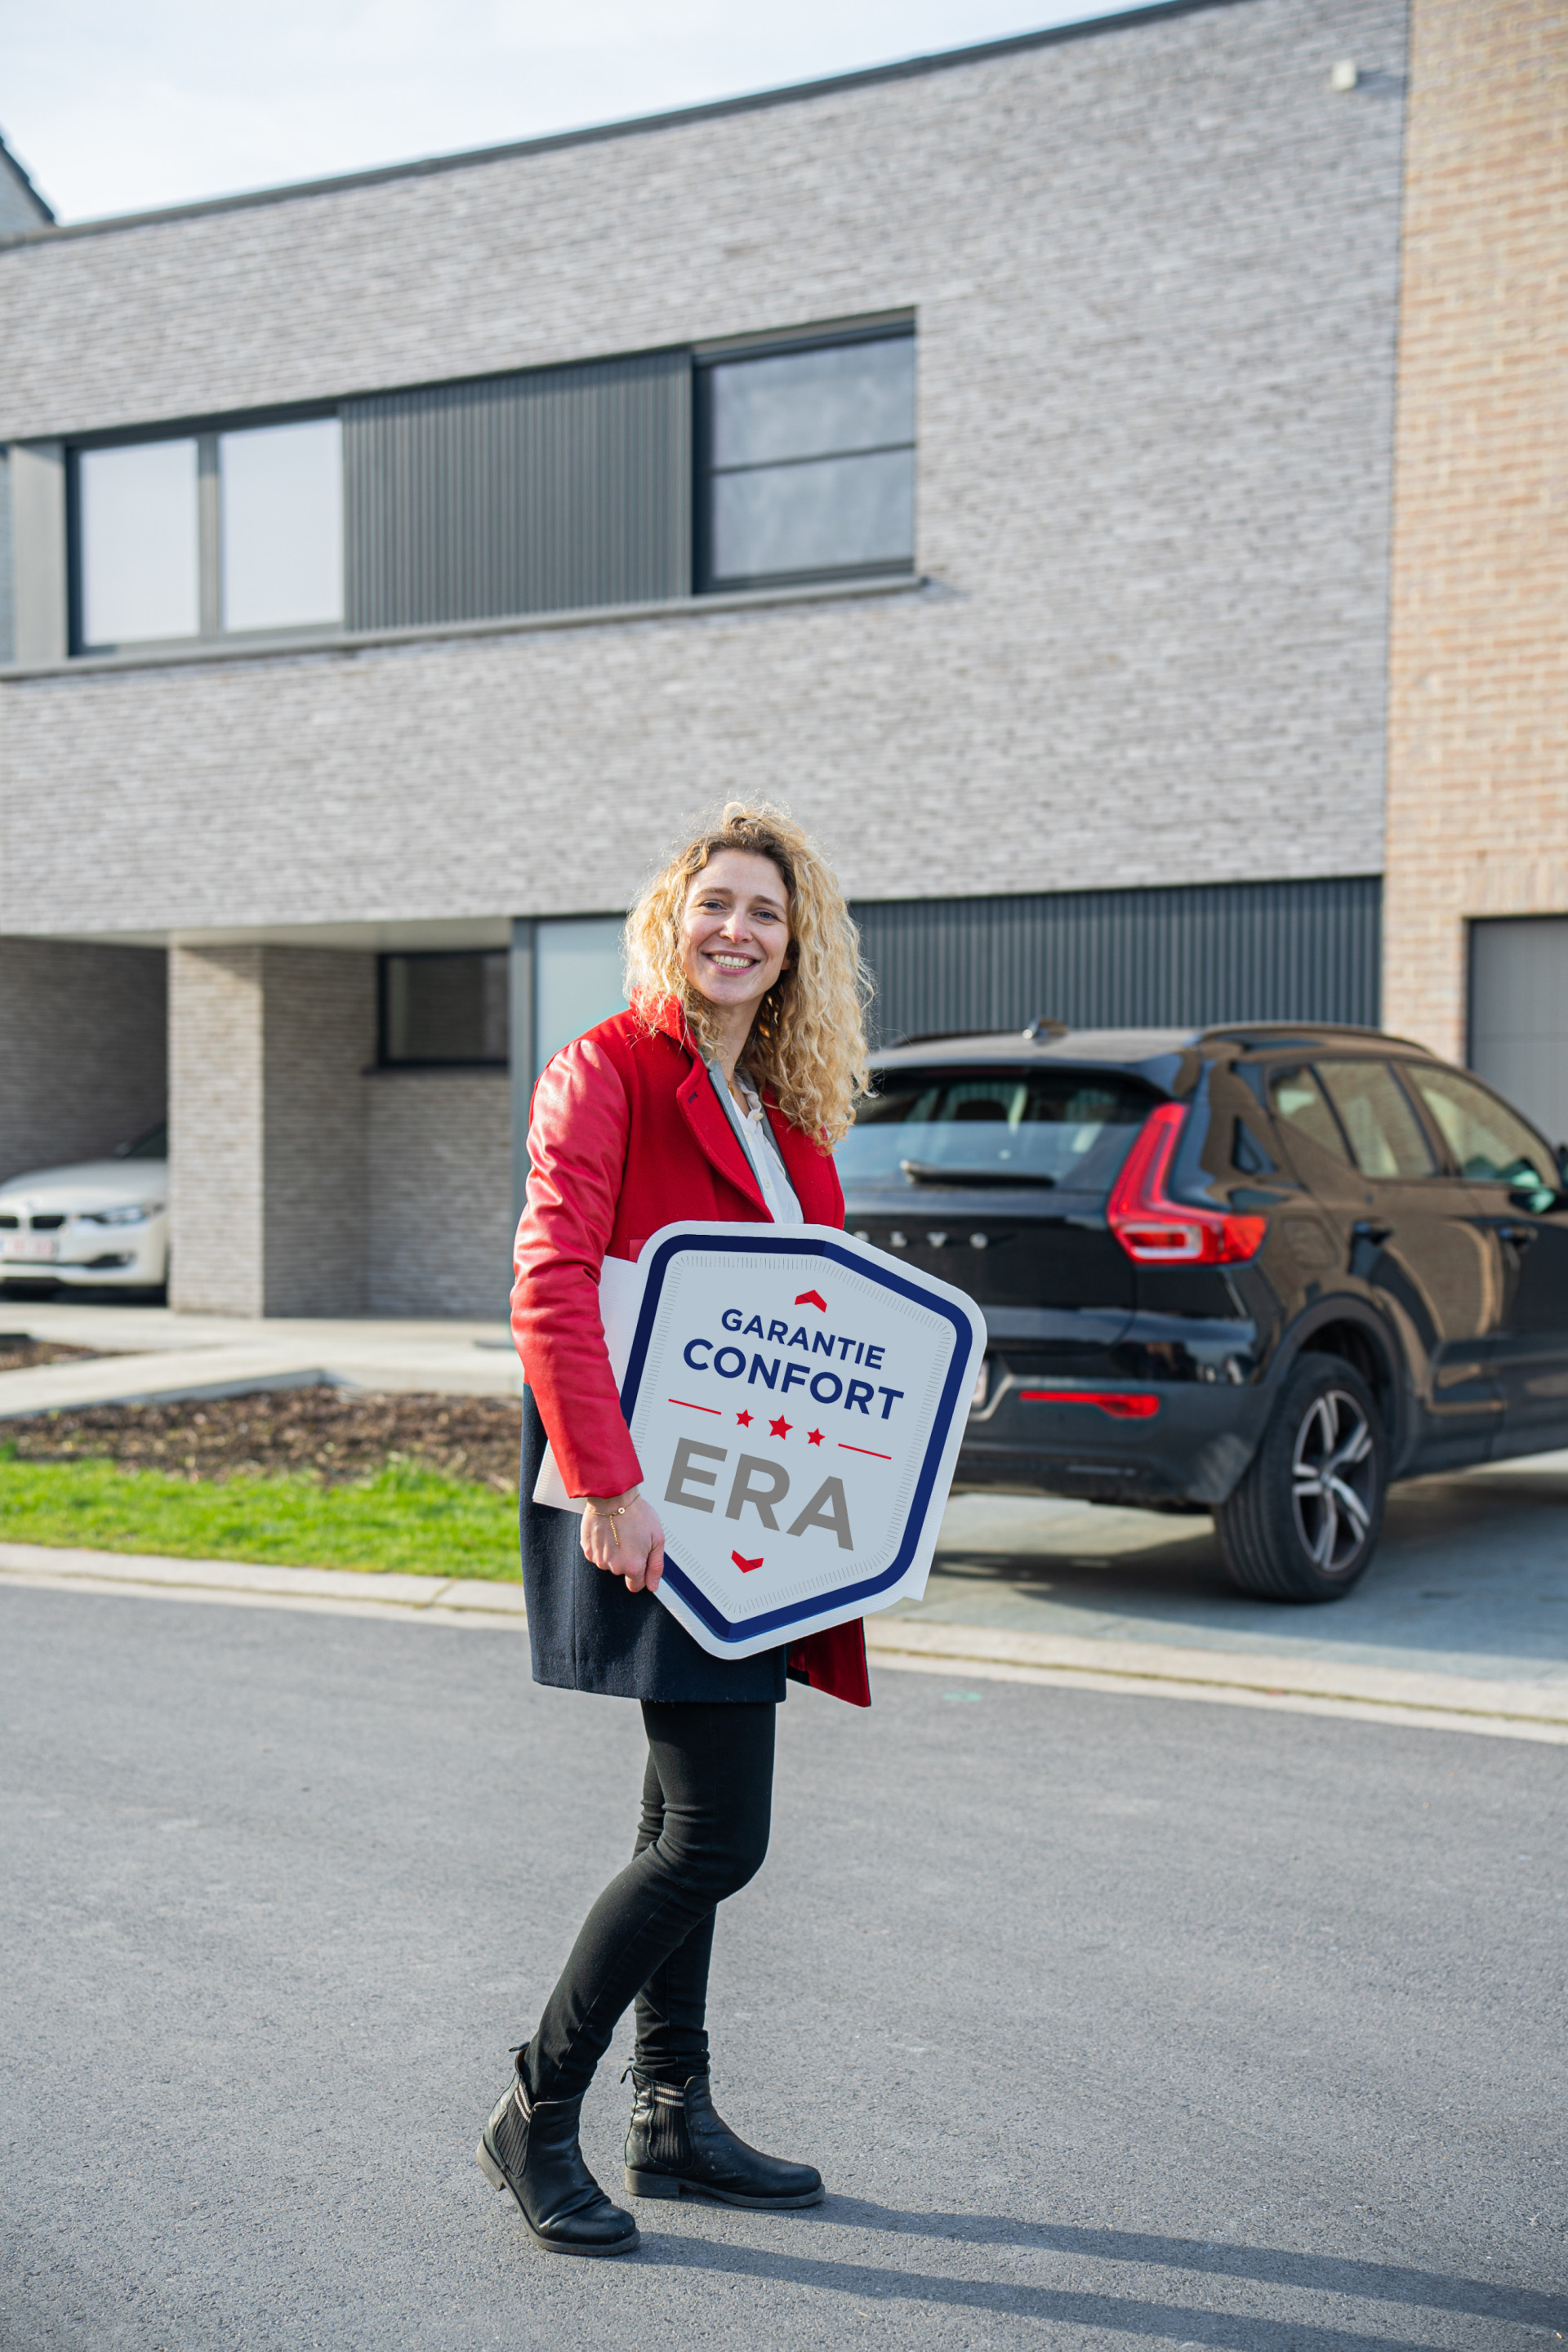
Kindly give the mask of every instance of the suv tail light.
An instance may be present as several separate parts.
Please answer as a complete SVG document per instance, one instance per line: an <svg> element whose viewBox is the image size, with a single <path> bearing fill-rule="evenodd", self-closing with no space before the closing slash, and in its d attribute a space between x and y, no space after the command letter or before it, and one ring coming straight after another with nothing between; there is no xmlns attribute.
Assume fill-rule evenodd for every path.
<svg viewBox="0 0 1568 2352"><path fill-rule="evenodd" d="M1168 1102L1153 1110L1136 1139L1108 1199L1107 1222L1127 1255L1139 1264L1225 1265L1251 1259L1261 1244L1267 1230L1267 1217L1200 1208L1172 1199L1164 1188L1185 1113L1183 1105Z"/></svg>

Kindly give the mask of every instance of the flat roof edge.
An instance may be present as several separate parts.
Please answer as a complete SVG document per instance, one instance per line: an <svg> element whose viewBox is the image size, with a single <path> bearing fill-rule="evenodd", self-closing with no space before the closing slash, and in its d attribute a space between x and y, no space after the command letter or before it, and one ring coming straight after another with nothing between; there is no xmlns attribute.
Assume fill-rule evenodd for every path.
<svg viewBox="0 0 1568 2352"><path fill-rule="evenodd" d="M923 54L884 65L647 115L633 117L514 142L174 205L0 235L0 250L113 233L150 226L306 199L408 179L437 175L588 144L598 143L777 107L888 82L911 79L1199 13L1244 5L1247 0L1154 0L1152 4L960 48Z"/></svg>

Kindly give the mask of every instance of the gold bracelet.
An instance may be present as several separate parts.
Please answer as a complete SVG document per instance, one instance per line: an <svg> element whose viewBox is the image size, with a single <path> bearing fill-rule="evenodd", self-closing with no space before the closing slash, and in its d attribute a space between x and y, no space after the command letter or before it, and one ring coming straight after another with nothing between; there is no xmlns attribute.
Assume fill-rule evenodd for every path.
<svg viewBox="0 0 1568 2352"><path fill-rule="evenodd" d="M619 1517L625 1516L631 1507L628 1503L602 1508L590 1500L585 1503L585 1510L590 1515L606 1519L610 1522L613 1544L618 1549L618 1528L616 1524Z"/></svg>

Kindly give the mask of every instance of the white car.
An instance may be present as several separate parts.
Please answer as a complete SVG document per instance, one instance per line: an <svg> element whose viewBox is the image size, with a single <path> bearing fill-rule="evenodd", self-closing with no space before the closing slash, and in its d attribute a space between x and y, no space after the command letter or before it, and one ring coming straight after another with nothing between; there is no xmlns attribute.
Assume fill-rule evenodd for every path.
<svg viewBox="0 0 1568 2352"><path fill-rule="evenodd" d="M21 1174L0 1186L0 1282L39 1281L72 1286L161 1287L166 1283L169 1254L167 1129L161 1124L107 1159Z"/></svg>

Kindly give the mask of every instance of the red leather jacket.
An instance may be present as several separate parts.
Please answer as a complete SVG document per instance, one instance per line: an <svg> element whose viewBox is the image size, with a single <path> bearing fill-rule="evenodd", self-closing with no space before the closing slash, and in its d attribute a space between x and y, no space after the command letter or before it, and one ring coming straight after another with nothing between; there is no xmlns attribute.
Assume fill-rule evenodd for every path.
<svg viewBox="0 0 1568 2352"><path fill-rule="evenodd" d="M600 1268L606 1255L636 1262L647 1240L665 1224L681 1219L769 1223L771 1213L673 999L651 1035L640 1016L629 1011L600 1024L554 1056L537 1083L531 1105L527 1203L516 1235L511 1316L514 1339L564 1484L572 1495L616 1495L640 1483L643 1474L625 1421L605 1348L597 1298ZM790 1650L789 1665L815 1686L856 1705L870 1705L862 1626L857 1622L806 1637ZM807 1223L843 1226L844 1200L832 1158L769 1104L766 1113Z"/></svg>

